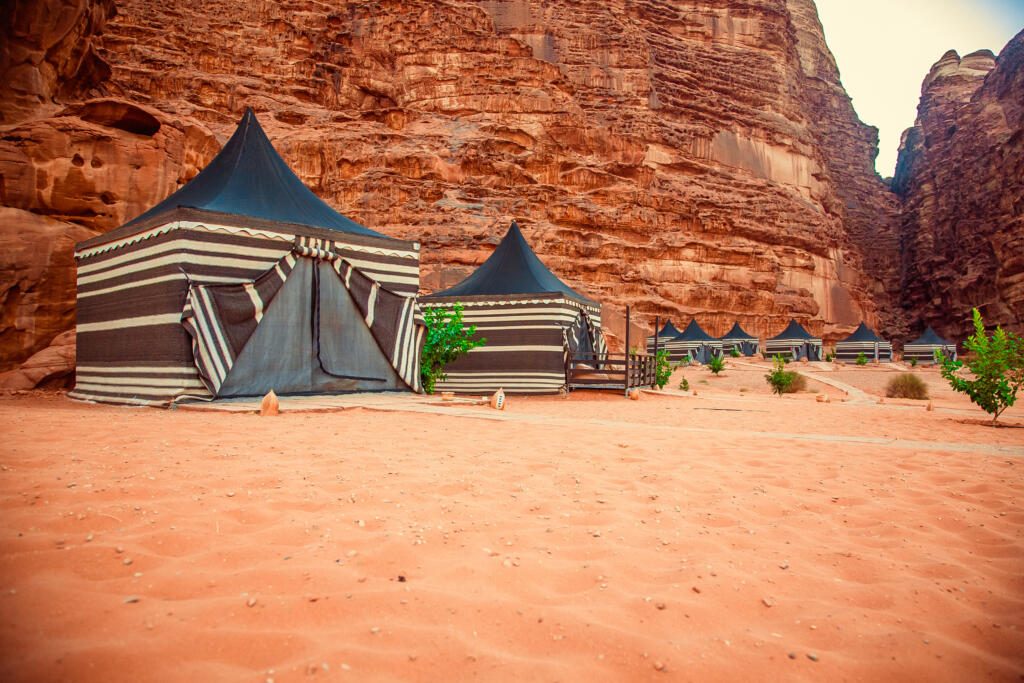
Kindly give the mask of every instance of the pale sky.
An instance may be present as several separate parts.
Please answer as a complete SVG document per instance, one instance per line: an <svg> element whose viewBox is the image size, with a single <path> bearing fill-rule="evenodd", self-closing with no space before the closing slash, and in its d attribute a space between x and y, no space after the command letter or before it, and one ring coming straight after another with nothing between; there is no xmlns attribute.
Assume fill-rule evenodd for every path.
<svg viewBox="0 0 1024 683"><path fill-rule="evenodd" d="M837 62L843 84L861 120L879 129L880 143L875 169L884 177L892 176L895 166L901 132L914 123L922 82L932 65L949 49L955 49L961 57L980 49L988 49L997 55L1011 38L1024 28L1024 0L816 0L827 43Z"/></svg>

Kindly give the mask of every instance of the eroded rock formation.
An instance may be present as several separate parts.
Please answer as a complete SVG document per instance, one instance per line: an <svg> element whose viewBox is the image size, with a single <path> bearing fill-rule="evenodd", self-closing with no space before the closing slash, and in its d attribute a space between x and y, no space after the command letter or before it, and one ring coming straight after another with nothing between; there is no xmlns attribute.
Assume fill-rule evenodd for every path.
<svg viewBox="0 0 1024 683"><path fill-rule="evenodd" d="M916 331L929 324L948 338L961 339L970 331L970 308L979 307L987 322L1021 329L1024 325L1024 31L1011 40L997 58L987 50L961 57L952 50L943 55L925 78L915 126L904 132L893 188L902 198L902 303Z"/></svg>
<svg viewBox="0 0 1024 683"><path fill-rule="evenodd" d="M795 315L813 332L833 338L851 330L862 318L891 332L902 324L890 297L896 277L895 204L872 168L878 135L857 120L826 45L811 0L613 0L603 3L484 0L472 3L419 0L313 3L306 0L248 3L213 0L191 7L145 0L40 0L70 27L41 42L28 30L13 31L34 57L5 56L17 106L4 106L0 145L0 200L7 206L102 232L150 206L197 172L231 131L245 106L253 106L281 153L313 189L342 212L380 231L423 242L423 286L430 291L457 281L484 259L514 216L543 259L571 285L609 304L609 329L620 330L622 306L632 303L635 320L697 315L708 331L722 333L737 319L751 332L773 334ZM45 347L53 333L19 332L21 342L4 347L4 369ZM15 2L16 26L39 26L39 18ZM19 83L30 73L46 86L33 89Z"/></svg>

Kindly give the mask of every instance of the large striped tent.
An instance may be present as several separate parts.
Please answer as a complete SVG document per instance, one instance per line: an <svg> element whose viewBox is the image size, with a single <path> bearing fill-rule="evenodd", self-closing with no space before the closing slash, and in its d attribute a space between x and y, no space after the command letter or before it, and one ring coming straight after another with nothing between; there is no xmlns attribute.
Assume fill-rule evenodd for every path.
<svg viewBox="0 0 1024 683"><path fill-rule="evenodd" d="M744 356L752 356L758 353L760 344L758 338L751 335L744 331L737 320L730 330L720 338L722 344L723 352L730 355L733 349Z"/></svg>
<svg viewBox="0 0 1024 683"><path fill-rule="evenodd" d="M791 319L786 328L778 335L766 340L765 349L765 354L770 357L777 355L788 357L792 360L800 360L805 358L814 361L822 361L822 340L808 333L795 319Z"/></svg>
<svg viewBox="0 0 1024 683"><path fill-rule="evenodd" d="M657 334L648 337L646 341L647 349L647 353L653 354L655 349L655 341L657 338L657 346L659 350L664 349L667 342L676 337L679 333L671 321L668 321Z"/></svg>
<svg viewBox="0 0 1024 683"><path fill-rule="evenodd" d="M914 360L920 364L935 363L934 355L936 351L940 351L945 355L953 360L957 359L957 351L956 344L941 337L929 326L919 338L904 345L903 361Z"/></svg>
<svg viewBox="0 0 1024 683"><path fill-rule="evenodd" d="M710 335L697 323L696 319L692 319L684 330L666 344L670 360L674 361L687 360L695 360L701 363L708 363L713 355L722 355L722 343L716 338Z"/></svg>
<svg viewBox="0 0 1024 683"><path fill-rule="evenodd" d="M880 337L862 321L854 332L843 340L836 343L836 360L855 362L861 353L869 360L888 362L892 360L892 344Z"/></svg>
<svg viewBox="0 0 1024 683"><path fill-rule="evenodd" d="M528 245L517 224L513 222L503 239L486 261L456 286L419 299L424 307L449 307L461 302L465 325L477 325L478 335L486 339L486 344L471 351L445 368L446 380L436 383L436 389L466 393L491 392L501 388L510 393L555 393L567 385L566 370L570 354L591 354L601 359L607 352L601 328L600 305L570 288L547 268Z"/></svg>
<svg viewBox="0 0 1024 683"><path fill-rule="evenodd" d="M260 395L271 389L283 394L419 388L418 356L424 329L416 314L415 298L419 282L419 244L386 237L349 220L312 194L276 152L250 109L224 148L198 176L158 205L118 229L77 245L77 379L73 398L140 405L162 405L186 397L207 399L224 396Z"/></svg>

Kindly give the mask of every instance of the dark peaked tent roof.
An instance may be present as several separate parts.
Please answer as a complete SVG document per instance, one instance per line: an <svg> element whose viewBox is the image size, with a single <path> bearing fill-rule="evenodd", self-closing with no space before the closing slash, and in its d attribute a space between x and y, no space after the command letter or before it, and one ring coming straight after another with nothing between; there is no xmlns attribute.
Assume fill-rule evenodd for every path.
<svg viewBox="0 0 1024 683"><path fill-rule="evenodd" d="M842 341L841 343L850 342L884 342L884 340L875 333L872 329L868 328L864 322L861 322L854 332Z"/></svg>
<svg viewBox="0 0 1024 683"><path fill-rule="evenodd" d="M470 276L451 288L429 295L433 297L446 297L492 295L538 294L560 292L574 299L594 306L598 303L581 295L563 282L548 269L533 251L523 236L517 224L514 220L505 236L492 254Z"/></svg>
<svg viewBox="0 0 1024 683"><path fill-rule="evenodd" d="M818 339L806 331L795 319L791 319L786 328L779 334L771 338L771 340L778 340L801 339L809 340Z"/></svg>
<svg viewBox="0 0 1024 683"><path fill-rule="evenodd" d="M247 108L235 132L214 159L192 180L154 207L123 226L127 228L142 224L159 215L181 207L199 209L229 214L377 237L385 236L356 223L337 212L307 188L275 150L251 108Z"/></svg>
<svg viewBox="0 0 1024 683"><path fill-rule="evenodd" d="M929 326L921 336L917 339L908 343L908 345L926 345L947 346L951 346L954 344L950 341L946 340L941 337Z"/></svg>
<svg viewBox="0 0 1024 683"><path fill-rule="evenodd" d="M657 336L662 337L674 337L680 334L671 321L668 321L657 334Z"/></svg>
<svg viewBox="0 0 1024 683"><path fill-rule="evenodd" d="M720 338L721 340L738 339L755 339L757 338L743 330L737 320L727 333Z"/></svg>
<svg viewBox="0 0 1024 683"><path fill-rule="evenodd" d="M705 332L700 326L694 318L690 322L684 330L675 337L675 340L682 341L693 341L691 342L702 341L715 342L719 340Z"/></svg>

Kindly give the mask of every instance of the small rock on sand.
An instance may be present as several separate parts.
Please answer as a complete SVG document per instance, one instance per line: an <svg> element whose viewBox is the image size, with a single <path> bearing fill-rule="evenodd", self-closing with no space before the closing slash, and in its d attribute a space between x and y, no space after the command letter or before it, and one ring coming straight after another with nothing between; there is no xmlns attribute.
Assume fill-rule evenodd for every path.
<svg viewBox="0 0 1024 683"><path fill-rule="evenodd" d="M807 653L807 658L812 661L815 662L819 661L819 659L817 655L813 653Z"/></svg>
<svg viewBox="0 0 1024 683"><path fill-rule="evenodd" d="M247 601L246 603L247 607L254 607L257 603L257 599L254 597L250 597Z"/></svg>
<svg viewBox="0 0 1024 683"><path fill-rule="evenodd" d="M140 601L140 597L136 596L128 596L122 601L126 604L130 604L137 603Z"/></svg>

